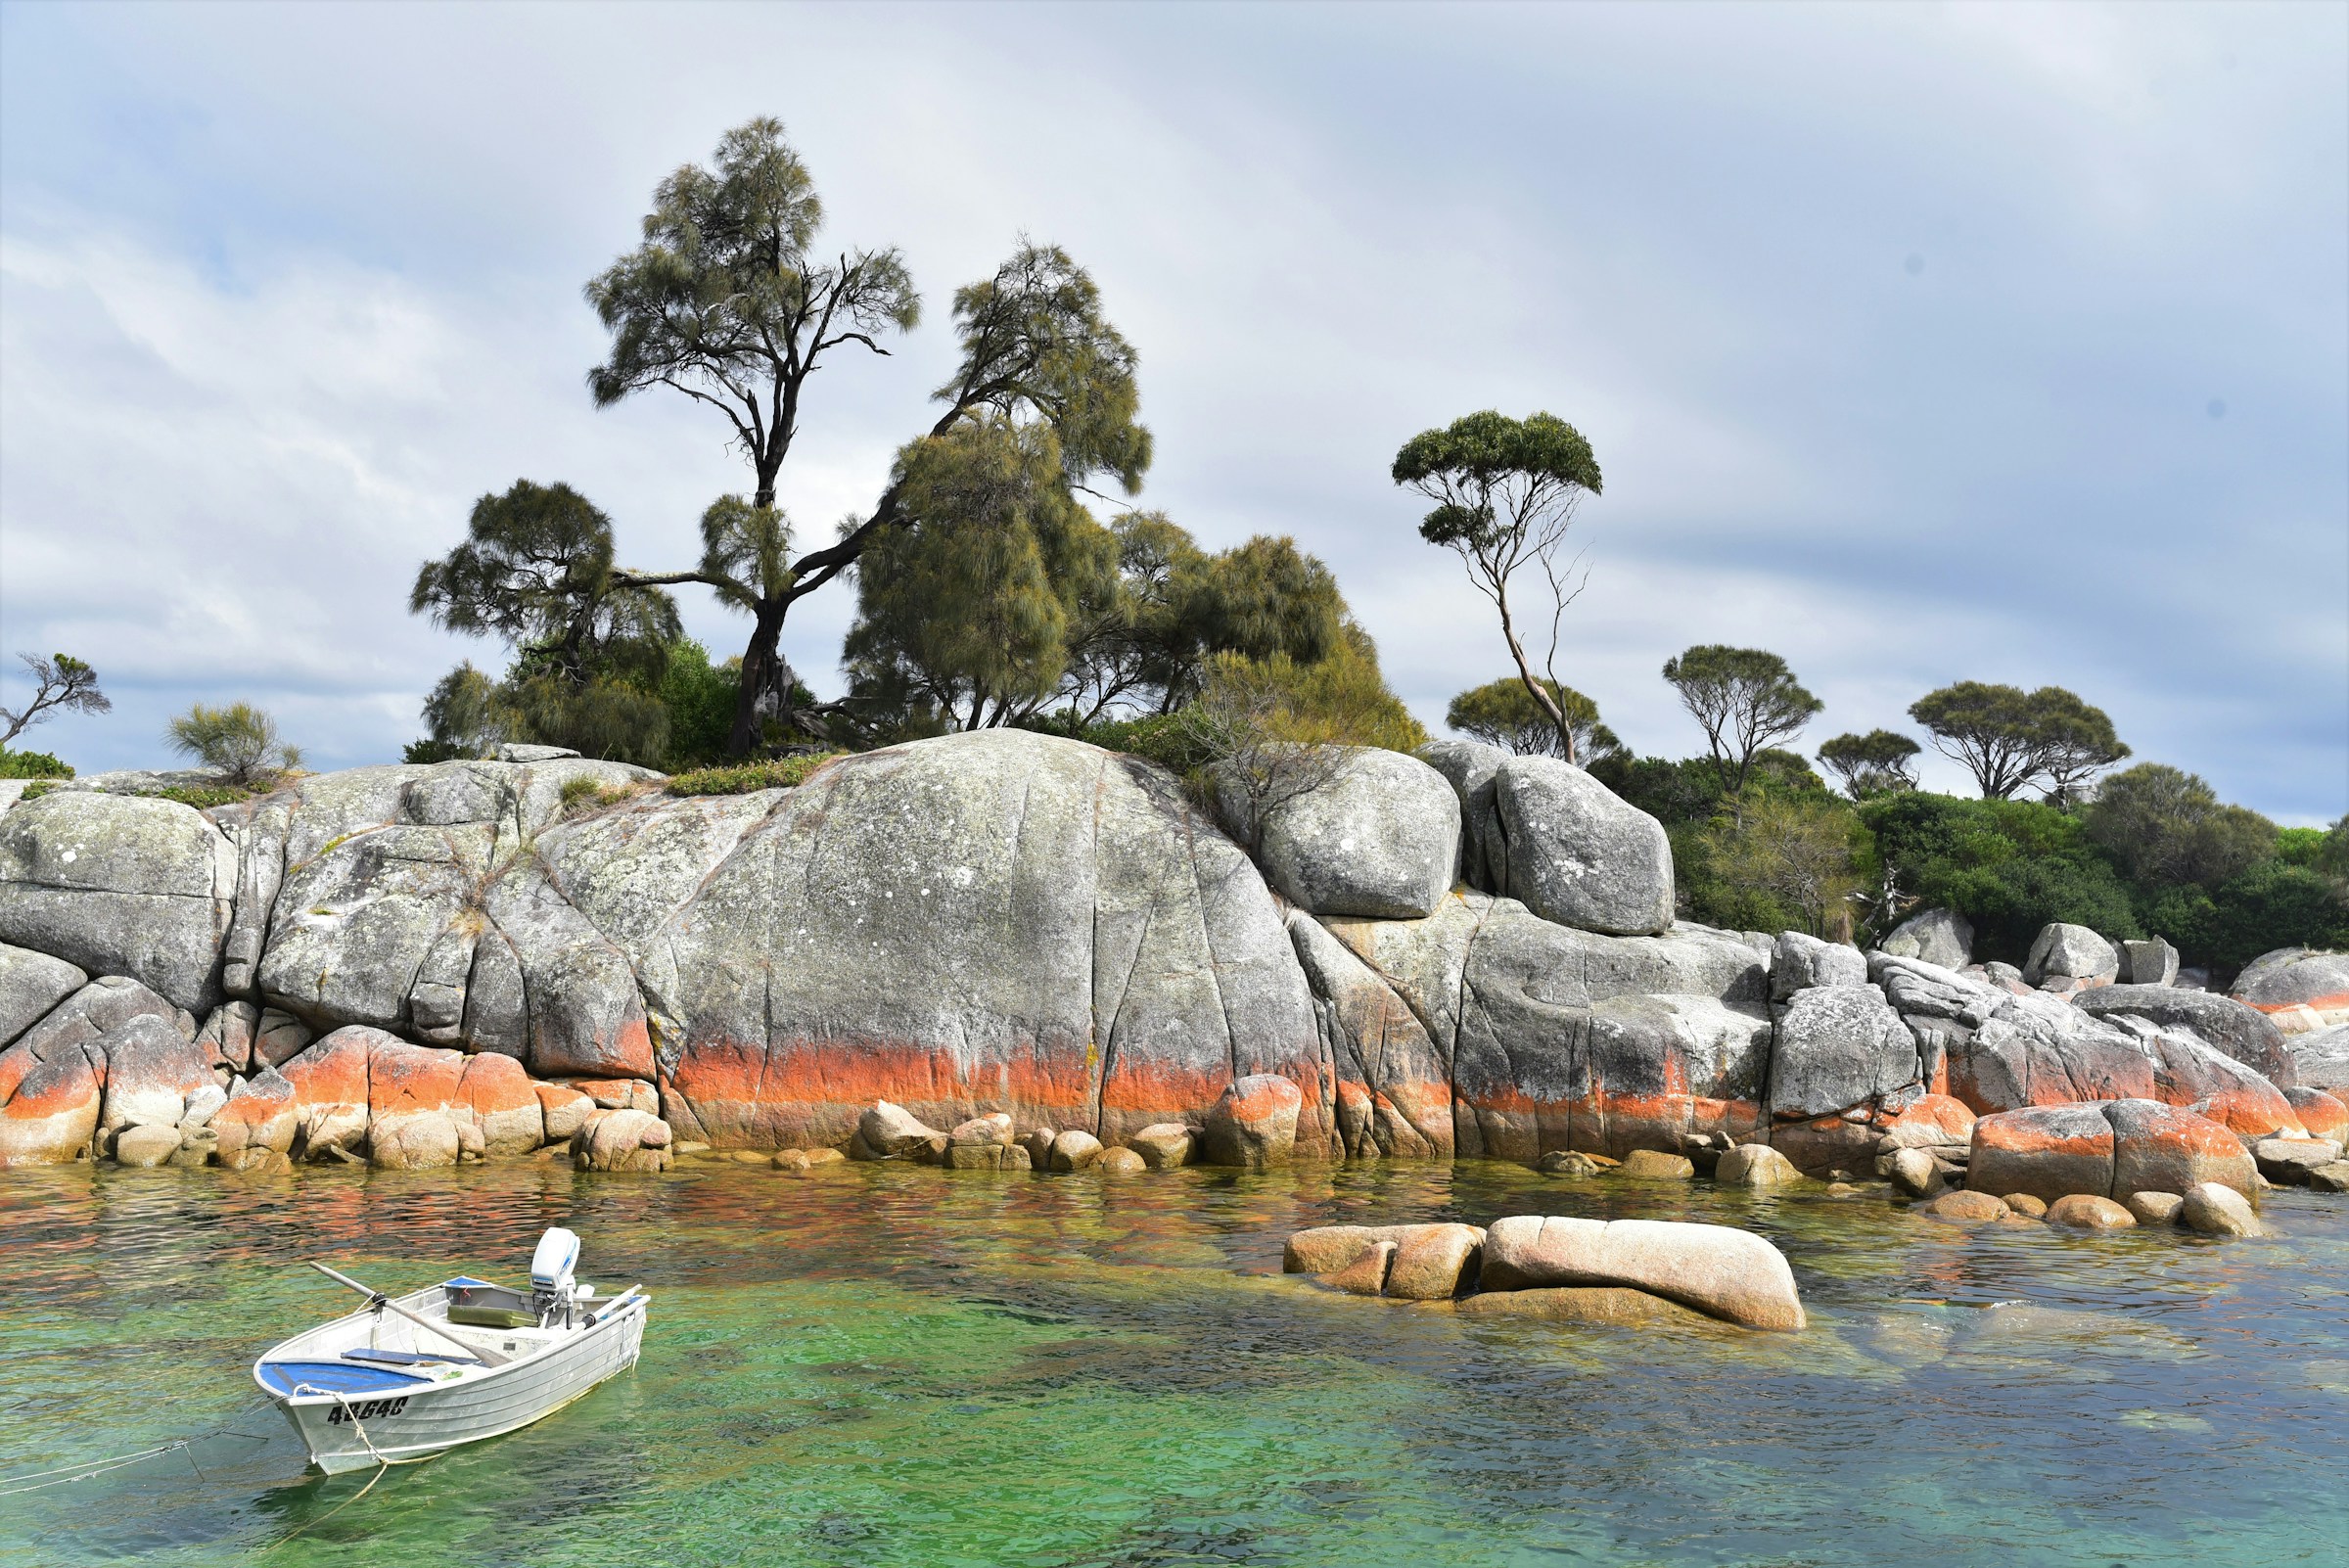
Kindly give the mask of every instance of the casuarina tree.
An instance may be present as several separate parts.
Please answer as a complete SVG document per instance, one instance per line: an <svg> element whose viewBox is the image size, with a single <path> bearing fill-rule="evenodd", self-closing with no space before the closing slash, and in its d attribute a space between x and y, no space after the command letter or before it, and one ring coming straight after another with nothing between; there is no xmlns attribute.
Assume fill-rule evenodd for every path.
<svg viewBox="0 0 2349 1568"><path fill-rule="evenodd" d="M1553 693L1558 684L1554 665L1563 612L1587 580L1562 554L1582 495L1601 491L1601 474L1587 440L1570 424L1543 411L1519 421L1488 409L1416 436L1400 448L1390 477L1436 503L1419 526L1423 538L1458 553L1473 583L1496 607L1511 659L1528 697L1557 730L1559 753L1569 761L1583 761L1573 721ZM1546 614L1541 669L1537 671L1517 620L1521 607L1537 626ZM1528 603L1512 603L1513 586Z"/></svg>
<svg viewBox="0 0 2349 1568"><path fill-rule="evenodd" d="M903 521L903 465L869 513L849 519L831 543L802 551L776 499L778 477L797 434L805 386L829 353L851 346L885 353L882 338L917 324L920 302L896 250L845 252L826 261L814 250L822 210L809 174L774 120L758 118L726 134L710 168L681 168L657 190L643 244L587 285L588 297L613 336L611 356L588 377L599 406L664 385L721 412L755 473L752 494L705 514L703 559L685 572L623 574L640 586L704 582L752 618L729 751L742 756L759 746L766 719L793 727L797 680L779 646L791 606L852 568L881 534ZM1133 350L1104 318L1094 283L1062 250L1025 243L991 277L958 291L952 308L963 350L956 373L935 395L945 406L927 434L934 438L982 416L1052 426L1067 478L1078 485L1104 474L1134 490L1150 458L1149 434L1138 424Z"/></svg>
<svg viewBox="0 0 2349 1568"><path fill-rule="evenodd" d="M443 558L423 564L411 591L410 609L449 630L504 640L516 656L507 681L493 687L465 666L437 687L425 710L435 752L474 756L501 733L568 746L592 755L657 765L665 760L668 725L658 692L670 646L682 635L675 605L668 594L616 569L610 519L572 486L518 481L505 493L482 496L470 514L467 538Z"/></svg>
<svg viewBox="0 0 2349 1568"><path fill-rule="evenodd" d="M1732 795L1742 790L1756 754L1799 731L1824 705L1798 682L1783 659L1768 651L1700 644L1666 662L1662 675L1677 689L1684 707L1704 729L1713 760L1723 773Z"/></svg>

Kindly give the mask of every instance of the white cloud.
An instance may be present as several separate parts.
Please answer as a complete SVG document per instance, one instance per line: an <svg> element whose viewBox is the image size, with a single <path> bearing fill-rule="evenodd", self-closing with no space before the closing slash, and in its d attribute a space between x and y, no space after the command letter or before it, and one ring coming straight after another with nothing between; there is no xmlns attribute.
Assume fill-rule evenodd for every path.
<svg viewBox="0 0 2349 1568"><path fill-rule="evenodd" d="M1330 560L1421 715L1501 668L1489 611L1413 530L1417 509L1383 477L1403 438L1474 407L1553 408L1591 434L1609 482L1586 512L1596 578L1569 620L1570 661L1627 739L1674 755L1694 745L1655 669L1691 641L1753 641L1781 651L1831 706L1813 736L1894 723L1921 690L1959 676L2072 685L2109 709L2140 752L2198 768L2238 799L2304 820L2349 806L2349 553L2341 364L2349 349L2343 17L2324 8L1725 8L1696 29L1650 6L1359 10L685 8L439 12L349 6L299 11L12 8L0 85L0 640L97 656L125 711L42 731L87 763L149 760L161 715L195 696L267 699L323 760L381 758L413 733L420 692L467 648L404 614L414 563L454 541L473 497L524 476L574 482L613 513L631 563L687 560L700 507L743 473L694 409L650 397L595 413L579 380L602 346L577 284L627 243L651 183L750 113L780 113L817 170L839 244L900 243L929 296L929 321L891 357L827 368L784 487L804 537L866 503L950 358L946 299L1026 231L1072 247L1139 348L1160 459L1147 496L1215 543L1284 531ZM845 590L804 605L786 647L807 674L827 674L851 607ZM738 648L744 623L688 597L689 623L720 653Z"/></svg>

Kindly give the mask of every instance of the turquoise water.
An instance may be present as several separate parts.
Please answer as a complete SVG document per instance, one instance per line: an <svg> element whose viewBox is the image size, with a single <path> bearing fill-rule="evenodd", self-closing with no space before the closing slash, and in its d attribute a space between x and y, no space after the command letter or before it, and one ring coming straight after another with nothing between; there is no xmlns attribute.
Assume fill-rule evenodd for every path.
<svg viewBox="0 0 2349 1568"><path fill-rule="evenodd" d="M583 1176L547 1162L435 1173L304 1172L288 1179L80 1168L0 1175L0 1476L80 1461L204 1431L189 1453L0 1502L0 1564L138 1564L985 1565L1870 1564L2342 1563L2349 1542L2349 1202L2280 1192L2267 1209L2283 1239L2219 1244L2164 1232L2082 1238L2036 1227L1952 1228L1894 1210L1882 1197L1753 1196L1608 1178L1557 1180L1502 1166L1048 1177L867 1166L799 1176L711 1163L657 1176ZM584 1278L655 1292L641 1365L532 1430L382 1476L316 1477L248 1376L261 1348L349 1304L299 1261L321 1257L389 1289L466 1272L516 1278L540 1228L557 1222L585 1236ZM1282 1237L1306 1223L1529 1213L1705 1219L1759 1227L1788 1253L1814 1320L1804 1335L1465 1321L1438 1309L1336 1297L1277 1273Z"/></svg>

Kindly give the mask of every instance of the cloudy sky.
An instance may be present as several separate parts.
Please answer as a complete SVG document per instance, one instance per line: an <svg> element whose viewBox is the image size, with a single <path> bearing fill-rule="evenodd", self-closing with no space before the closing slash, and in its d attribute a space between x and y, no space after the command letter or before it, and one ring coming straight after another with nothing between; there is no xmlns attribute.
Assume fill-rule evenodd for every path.
<svg viewBox="0 0 2349 1568"><path fill-rule="evenodd" d="M702 506L748 481L709 419L674 396L594 410L581 379L603 345L578 286L631 242L654 182L751 115L780 115L817 176L835 244L901 246L932 308L893 356L823 371L783 495L806 535L869 501L952 356L945 300L1028 234L1071 249L1138 348L1159 459L1144 495L1214 545L1282 531L1332 564L1402 695L1435 727L1451 695L1507 668L1491 615L1384 474L1401 440L1474 408L1555 411L1589 437L1607 481L1583 517L1593 579L1569 619L1561 668L1638 750L1679 757L1702 745L1657 669L1691 642L1778 650L1828 705L1805 741L1890 724L1922 691L1958 678L2069 686L2110 712L2139 756L2178 763L2284 822L2326 821L2349 807L2349 13L2340 5L1656 5L1618 6L278 7L0 5L0 650L68 650L99 666L115 714L55 720L26 737L87 769L161 762L162 721L194 700L262 702L321 766L395 758L430 683L460 657L497 658L404 614L415 564L457 540L471 500L521 476L581 487L615 517L631 565L685 565ZM826 688L851 605L844 586L802 604L786 651ZM716 653L739 652L747 623L689 594L687 623Z"/></svg>

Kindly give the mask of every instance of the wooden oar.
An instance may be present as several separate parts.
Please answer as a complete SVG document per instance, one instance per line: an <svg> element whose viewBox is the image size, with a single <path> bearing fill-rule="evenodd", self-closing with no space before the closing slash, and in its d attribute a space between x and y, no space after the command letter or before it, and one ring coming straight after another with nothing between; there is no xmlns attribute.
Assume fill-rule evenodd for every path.
<svg viewBox="0 0 2349 1568"><path fill-rule="evenodd" d="M310 1266L327 1276L368 1297L375 1303L432 1333L462 1348L492 1367L503 1365L516 1358L460 1339L427 1318L392 1301L381 1293L322 1264L312 1262Z"/></svg>

